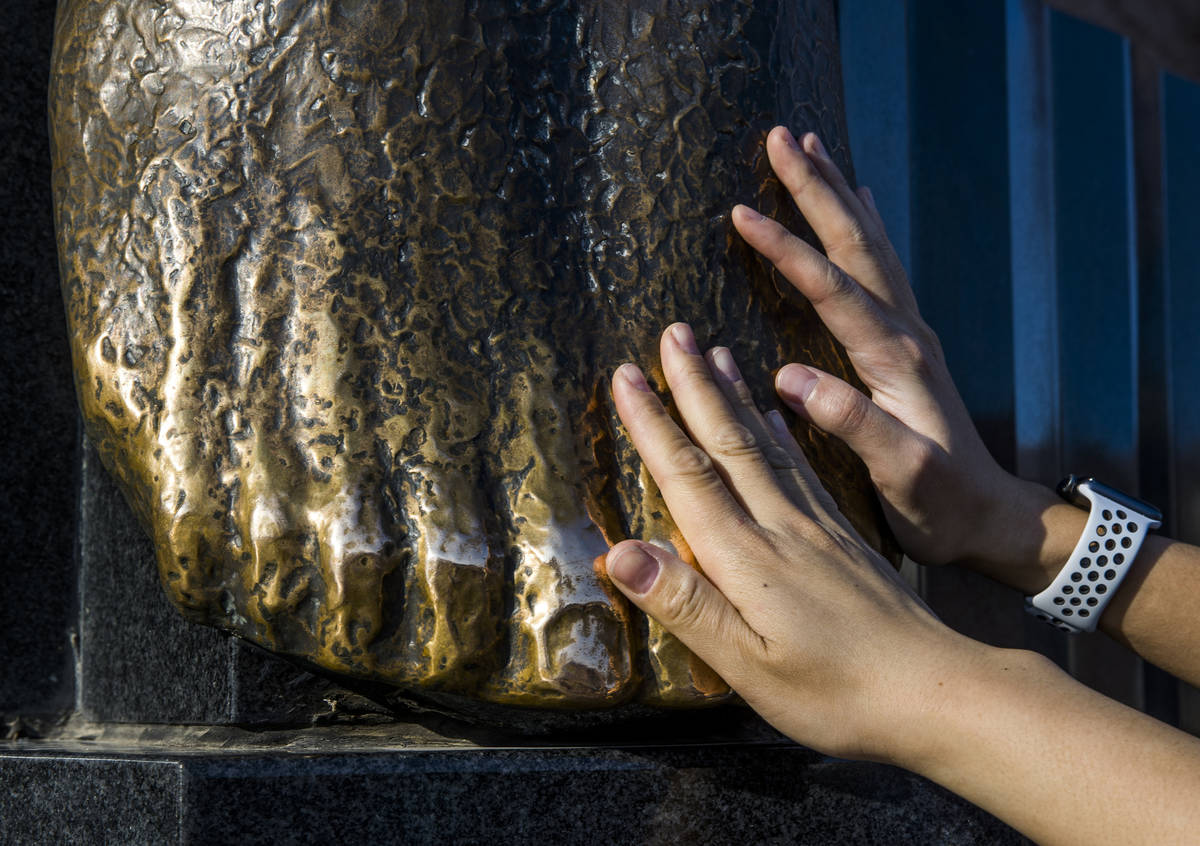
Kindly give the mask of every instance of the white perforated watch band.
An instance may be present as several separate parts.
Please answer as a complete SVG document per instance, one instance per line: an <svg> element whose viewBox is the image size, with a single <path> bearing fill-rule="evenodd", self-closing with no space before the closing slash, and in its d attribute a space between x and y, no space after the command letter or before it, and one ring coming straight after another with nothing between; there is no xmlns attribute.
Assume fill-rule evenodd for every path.
<svg viewBox="0 0 1200 846"><path fill-rule="evenodd" d="M1161 526L1161 514L1152 506L1128 496L1093 479L1079 479L1071 475L1059 485L1059 493L1076 505L1090 504L1090 512L1086 527L1072 554L1053 582L1042 592L1026 599L1026 610L1063 631L1077 633L1094 631L1101 615L1130 568L1148 532Z"/></svg>

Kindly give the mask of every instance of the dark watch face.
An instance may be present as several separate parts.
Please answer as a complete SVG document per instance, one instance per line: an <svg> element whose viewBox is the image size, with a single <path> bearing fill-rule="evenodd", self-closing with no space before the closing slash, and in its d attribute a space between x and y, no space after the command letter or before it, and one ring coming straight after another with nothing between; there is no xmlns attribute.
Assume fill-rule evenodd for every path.
<svg viewBox="0 0 1200 846"><path fill-rule="evenodd" d="M1067 501L1085 510L1090 510L1091 502L1078 488L1085 483L1095 492L1158 523L1162 523L1162 512L1151 504L1128 495L1091 477L1081 477L1071 473L1057 485L1057 493Z"/></svg>

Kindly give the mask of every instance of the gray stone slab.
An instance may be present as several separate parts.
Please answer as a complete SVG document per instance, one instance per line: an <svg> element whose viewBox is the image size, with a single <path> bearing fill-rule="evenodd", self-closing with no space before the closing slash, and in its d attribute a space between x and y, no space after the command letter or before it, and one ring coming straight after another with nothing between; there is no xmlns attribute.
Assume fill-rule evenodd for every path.
<svg viewBox="0 0 1200 846"><path fill-rule="evenodd" d="M80 543L82 610L80 645L81 653L81 711L86 718L98 721L139 722L220 723L229 720L231 688L230 677L231 649L229 638L214 629L186 622L167 600L159 583L152 544L100 462L94 449L87 446L82 465Z"/></svg>
<svg viewBox="0 0 1200 846"><path fill-rule="evenodd" d="M9 844L167 844L179 843L181 765L165 760L126 760L70 756L0 755L0 843Z"/></svg>
<svg viewBox="0 0 1200 846"><path fill-rule="evenodd" d="M43 843L72 842L222 844L304 844L318 842L423 844L470 843L823 844L912 843L966 846L1027 843L1020 835L985 813L917 776L890 767L828 759L796 746L734 746L515 748L482 748L450 743L419 748L372 748L369 740L356 751L319 751L321 744L305 742L312 733L294 732L257 741L252 733L230 734L226 750L212 728L190 742L111 754L59 752L35 758L37 744L23 743L20 754L0 754L0 842Z"/></svg>
<svg viewBox="0 0 1200 846"><path fill-rule="evenodd" d="M604 750L503 751L434 753L308 759L247 759L185 762L184 835L186 843L296 844L332 841L419 844L468 843L573 843L838 844L842 843L1013 844L1028 842L1000 822L914 775L882 766L818 759L805 750L725 750L671 752Z"/></svg>

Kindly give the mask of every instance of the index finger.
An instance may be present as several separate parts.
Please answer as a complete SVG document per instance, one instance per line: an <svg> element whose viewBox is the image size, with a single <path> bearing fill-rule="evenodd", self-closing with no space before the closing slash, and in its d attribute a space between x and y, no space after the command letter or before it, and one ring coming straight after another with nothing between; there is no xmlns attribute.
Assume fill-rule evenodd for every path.
<svg viewBox="0 0 1200 846"><path fill-rule="evenodd" d="M880 294L887 301L916 313L917 306L911 287L907 282L907 276L896 252L887 235L886 228L868 189L855 191L850 188L843 174L826 150L816 134L808 132L801 143L803 149L807 150L817 170L845 202L861 224L870 242L870 248L866 250L868 260L874 259L882 264ZM808 212L801 206L801 211L807 218ZM856 271L846 268L853 276Z"/></svg>
<svg viewBox="0 0 1200 846"><path fill-rule="evenodd" d="M716 551L724 542L745 543L761 537L758 525L737 501L719 475L710 457L690 440L671 418L636 366L625 363L613 376L613 396L617 411L635 447L658 486L677 526L695 551ZM703 555L705 565L721 563L721 555Z"/></svg>
<svg viewBox="0 0 1200 846"><path fill-rule="evenodd" d="M876 226L860 198L850 190L843 176L811 132L804 137L804 143L813 150L807 153L785 128L779 126L768 135L766 147L772 168L821 243L831 261L852 277L876 298L892 306L909 308L911 297L900 266L882 228Z"/></svg>
<svg viewBox="0 0 1200 846"><path fill-rule="evenodd" d="M781 224L743 205L737 205L733 211L733 220L743 238L774 265L814 307L822 321L850 353L878 347L881 340L893 339L898 331L877 300L844 271Z"/></svg>

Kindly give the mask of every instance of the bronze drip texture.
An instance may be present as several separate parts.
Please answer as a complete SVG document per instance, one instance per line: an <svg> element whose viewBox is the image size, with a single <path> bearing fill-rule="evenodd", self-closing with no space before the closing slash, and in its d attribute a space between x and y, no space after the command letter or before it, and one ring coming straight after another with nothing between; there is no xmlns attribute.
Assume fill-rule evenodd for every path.
<svg viewBox="0 0 1200 846"><path fill-rule="evenodd" d="M847 167L832 2L582 2L258 0L62 0L57 24L51 103L58 240L78 391L89 435L156 544L163 588L183 614L328 671L443 702L594 710L622 705L697 706L725 700L729 689L675 640L627 606L597 564L612 543L634 536L690 553L614 416L607 381L621 361L637 360L655 377L658 333L673 320L689 320L702 343L730 345L765 407L771 407L770 370L795 359L847 374L843 355L804 303L733 235L727 209L740 200L801 227L767 167L761 143L774 123L818 131ZM882 523L864 470L844 446L805 429L800 439L843 510L877 544Z"/></svg>

